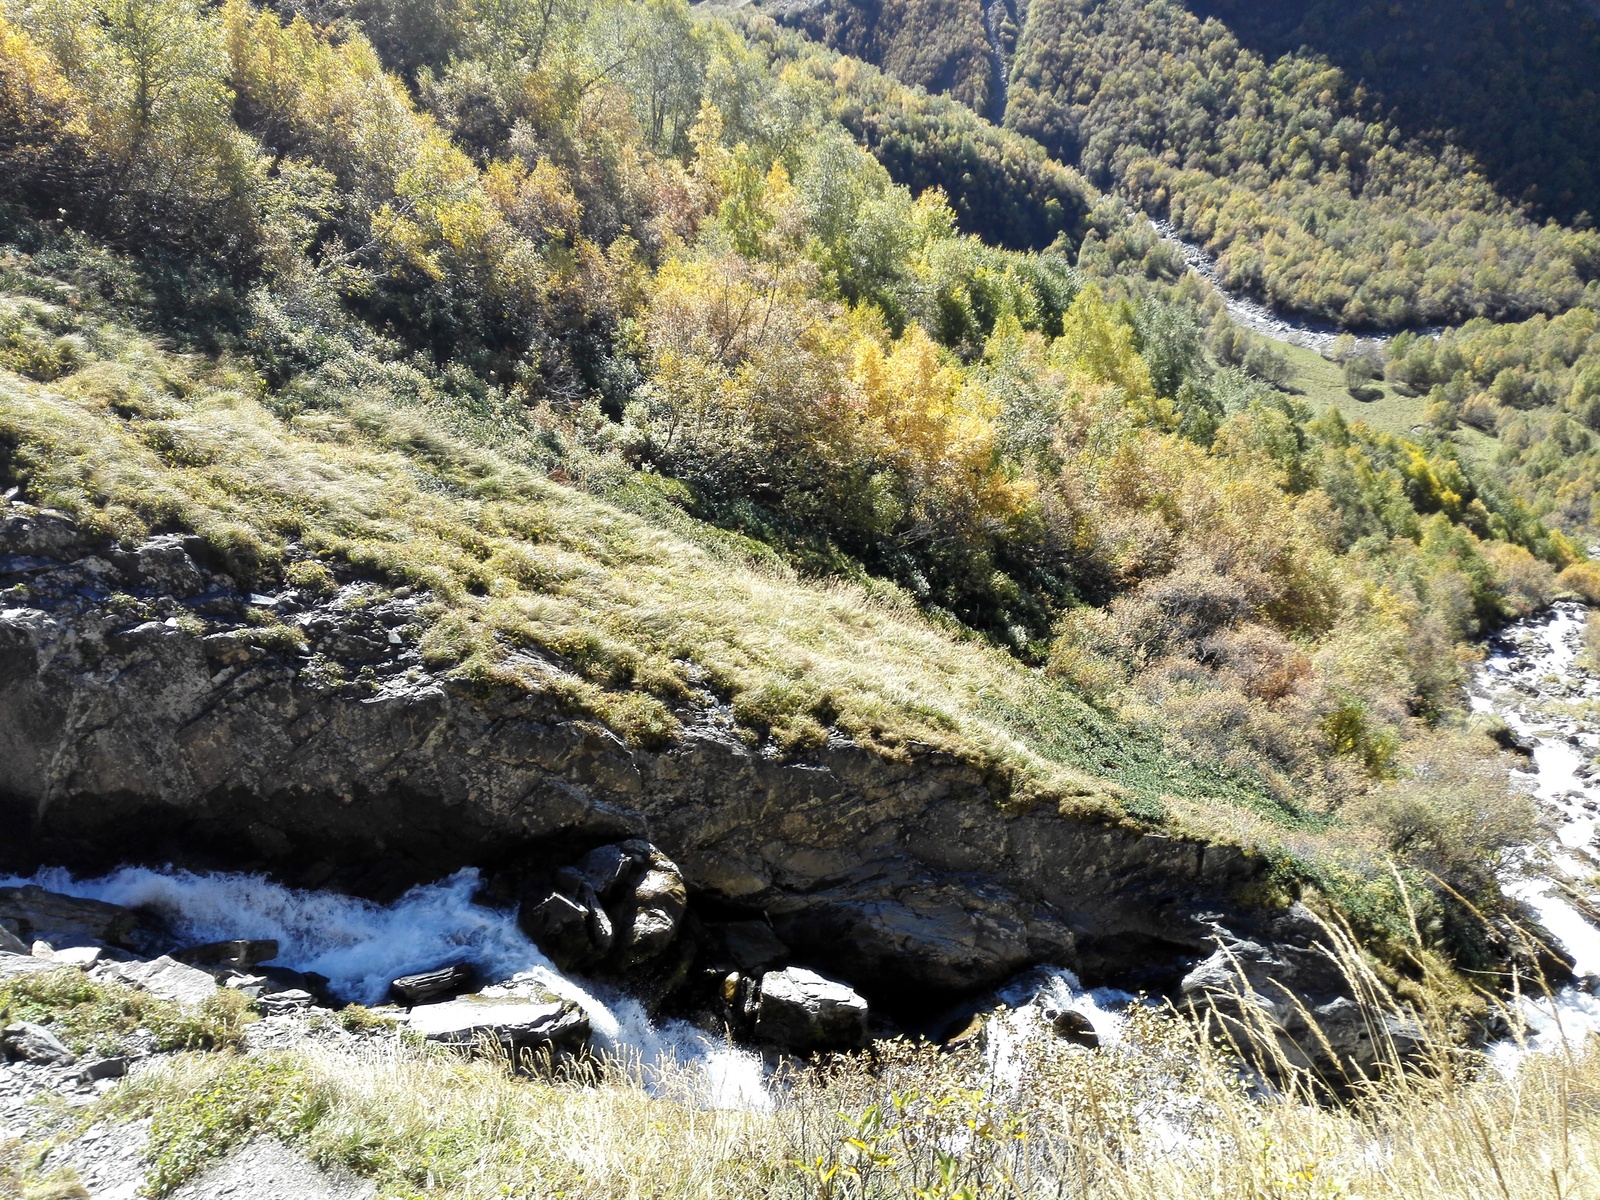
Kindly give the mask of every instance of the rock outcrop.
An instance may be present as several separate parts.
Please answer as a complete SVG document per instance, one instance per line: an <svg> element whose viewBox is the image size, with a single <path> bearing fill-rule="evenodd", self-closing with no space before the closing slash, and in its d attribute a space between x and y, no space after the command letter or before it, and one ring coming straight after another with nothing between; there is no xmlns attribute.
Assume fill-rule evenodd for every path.
<svg viewBox="0 0 1600 1200"><path fill-rule="evenodd" d="M1407 1014L1364 1006L1352 997L1346 970L1330 947L1334 939L1306 908L1296 903L1286 912L1260 925L1249 938L1220 934L1218 948L1184 977L1179 990L1190 1008L1210 1013L1224 1022L1240 1045L1248 1048L1266 1070L1311 1067L1330 1081L1365 1077L1397 1055L1407 1057L1427 1039L1421 1024Z"/></svg>
<svg viewBox="0 0 1600 1200"><path fill-rule="evenodd" d="M144 859L273 871L292 882L382 891L468 865L571 861L589 848L647 839L667 863L630 857L625 879L583 869L575 885L551 890L569 903L539 919L570 942L573 953L641 962L658 953L691 894L724 917L761 919L778 945L877 999L916 1004L990 985L1035 962L1069 964L1086 978L1171 984L1212 948L1215 922L1240 911L1233 897L1260 869L1239 851L1072 820L1047 805L1007 809L976 768L926 747L908 746L896 759L839 741L796 761L751 749L701 713L683 712L687 732L662 750L641 750L533 695L482 692L428 671L418 649L425 597L354 580L327 596L286 587L252 595L206 562L200 540L167 534L128 549L93 540L63 517L14 502L0 509L0 822L7 830L3 867L58 863L85 870ZM627 893L619 910L607 888Z"/></svg>

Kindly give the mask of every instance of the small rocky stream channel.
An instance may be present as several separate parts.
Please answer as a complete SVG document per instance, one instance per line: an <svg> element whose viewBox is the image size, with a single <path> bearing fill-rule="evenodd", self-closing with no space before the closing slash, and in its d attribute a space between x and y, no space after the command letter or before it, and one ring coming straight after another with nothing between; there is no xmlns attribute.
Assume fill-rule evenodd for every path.
<svg viewBox="0 0 1600 1200"><path fill-rule="evenodd" d="M1529 756L1520 782L1536 796L1550 832L1546 843L1527 847L1510 865L1504 884L1508 893L1522 900L1572 961L1577 983L1550 1000L1525 1001L1531 1047L1546 1048L1600 1029L1600 769L1600 674L1583 662L1586 608L1578 603L1562 602L1499 633L1490 643L1488 655L1476 675L1472 698L1473 709L1502 718ZM1516 1046L1501 1046L1503 1056L1515 1056Z"/></svg>
<svg viewBox="0 0 1600 1200"><path fill-rule="evenodd" d="M702 1106L762 1109L775 1104L770 1069L776 1055L855 1046L895 1030L849 985L805 968L764 921L693 912L682 873L657 847L635 838L580 853L549 875L509 880L468 868L383 903L329 891L289 887L258 874L129 866L87 879L54 867L0 880L0 981L64 968L192 1006L221 989L244 991L263 1015L246 1033L250 1049L285 1049L310 1040L353 1039L332 1016L347 1001L373 1006L422 1039L462 1048L494 1041L510 1052L609 1053L651 1063L689 1064ZM1497 635L1473 683L1473 706L1502 717L1529 755L1524 780L1550 817L1551 840L1518 856L1505 882L1573 960L1577 981L1551 1000L1526 1003L1528 1034L1494 1048L1502 1065L1600 1028L1600 850L1600 678L1580 666L1585 608L1564 602ZM997 1080L1013 1072L1034 1037L1064 1038L1087 1047L1115 1045L1133 995L1113 988L1084 989L1070 971L1030 970L967 1007L911 1031L958 1039L973 1011L986 1012L985 1048ZM87 1105L160 1056L136 1036L115 1055L76 1056L45 1028L16 1023L0 1031L0 1141L46 1135L64 1110L36 1103L43 1092L64 1099L66 1113ZM321 1175L283 1152L255 1147L263 1162L230 1160L179 1195L295 1196L347 1200L370 1194L359 1182ZM101 1123L54 1152L56 1162L74 1168L93 1197L132 1200L141 1184L142 1129ZM1199 960L1178 991L1198 989L1225 951Z"/></svg>

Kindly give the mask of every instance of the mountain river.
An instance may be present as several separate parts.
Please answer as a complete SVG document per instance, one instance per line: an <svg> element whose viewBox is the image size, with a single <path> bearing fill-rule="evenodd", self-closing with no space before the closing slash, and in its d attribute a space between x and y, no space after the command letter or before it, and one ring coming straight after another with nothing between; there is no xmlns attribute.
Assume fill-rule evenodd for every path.
<svg viewBox="0 0 1600 1200"><path fill-rule="evenodd" d="M1145 217L1150 226L1164 242L1176 250L1190 269L1208 282L1222 298L1229 314L1237 324L1277 340L1326 354L1332 350L1337 339L1348 331L1336 324L1280 315L1262 303L1225 285L1214 259L1199 245L1184 238L1169 220ZM1386 350L1395 333L1367 333L1356 337L1356 349ZM1413 329L1417 335L1436 337L1446 328L1438 326ZM1130 209L1130 218L1136 220L1143 214Z"/></svg>
<svg viewBox="0 0 1600 1200"><path fill-rule="evenodd" d="M560 973L520 930L514 914L473 903L480 880L471 868L412 890L391 905L381 905L336 893L295 890L253 875L126 867L99 878L76 879L61 869L44 869L28 879L0 879L0 885L34 882L53 890L139 908L159 916L175 940L199 942L240 938L272 938L282 945L277 965L326 976L337 995L372 1005L384 1001L390 979L452 961L470 961L489 979L533 978L586 1010L600 1046L639 1063L647 1080L653 1067L670 1062L691 1068L700 1104L762 1110L774 1102L762 1057L680 1021L652 1022L636 999ZM1516 855L1505 881L1574 960L1580 983L1552 999L1524 1002L1528 1035L1495 1046L1494 1059L1507 1067L1525 1052L1552 1049L1599 1026L1600 930L1580 909L1600 906L1600 876L1600 677L1580 668L1585 608L1563 602L1496 635L1474 679L1473 709L1498 714L1533 749L1529 768L1518 776L1549 817L1549 842ZM1071 1006L1087 1017L1104 1045L1117 1045L1131 994L1109 988L1085 990L1069 971L1043 968L1020 977L998 994L1009 1007L988 1024L988 1055L998 1084L1019 1075L1031 1041L1048 1035L1043 1013Z"/></svg>

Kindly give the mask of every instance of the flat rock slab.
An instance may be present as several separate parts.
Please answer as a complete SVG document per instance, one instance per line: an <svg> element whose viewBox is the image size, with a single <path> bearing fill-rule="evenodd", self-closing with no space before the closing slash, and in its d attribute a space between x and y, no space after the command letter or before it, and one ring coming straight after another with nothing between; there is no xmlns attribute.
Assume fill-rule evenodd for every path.
<svg viewBox="0 0 1600 1200"><path fill-rule="evenodd" d="M146 962L101 964L93 973L96 979L114 981L145 990L161 998L185 1005L197 1005L215 993L219 986L215 978L207 972L182 964L167 956Z"/></svg>
<svg viewBox="0 0 1600 1200"><path fill-rule="evenodd" d="M0 983L23 975L43 973L52 970L69 969L45 959L35 958L28 954L0 953Z"/></svg>
<svg viewBox="0 0 1600 1200"><path fill-rule="evenodd" d="M109 903L51 892L34 884L0 889L0 916L25 940L42 938L55 945L93 943L124 946L134 929L138 917L132 911Z"/></svg>
<svg viewBox="0 0 1600 1200"><path fill-rule="evenodd" d="M412 1030L431 1041L455 1047L470 1047L492 1040L510 1050L533 1049L549 1046L558 1049L575 1048L587 1039L590 1029L587 1017L573 1005L558 998L515 996L490 997L480 995L414 1007L404 1018Z"/></svg>
<svg viewBox="0 0 1600 1200"><path fill-rule="evenodd" d="M170 1200L369 1200L376 1195L375 1185L341 1172L323 1171L294 1151L275 1141L262 1140L253 1142L170 1194Z"/></svg>

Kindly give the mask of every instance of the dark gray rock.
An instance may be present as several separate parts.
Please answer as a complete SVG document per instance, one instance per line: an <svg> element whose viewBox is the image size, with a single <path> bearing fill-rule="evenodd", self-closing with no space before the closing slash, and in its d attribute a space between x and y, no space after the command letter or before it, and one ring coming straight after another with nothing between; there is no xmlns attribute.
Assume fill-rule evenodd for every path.
<svg viewBox="0 0 1600 1200"><path fill-rule="evenodd" d="M71 1065L77 1058L48 1028L32 1023L19 1022L5 1027L0 1033L0 1050L7 1057L42 1065L61 1066Z"/></svg>
<svg viewBox="0 0 1600 1200"><path fill-rule="evenodd" d="M245 940L241 939L201 944L175 952L172 957L180 962L192 965L221 967L243 972L276 958L280 952L279 942L271 939Z"/></svg>
<svg viewBox="0 0 1600 1200"><path fill-rule="evenodd" d="M789 949L764 921L746 920L706 925L707 955L711 961L725 969L758 976L764 971L782 965L789 956Z"/></svg>
<svg viewBox="0 0 1600 1200"><path fill-rule="evenodd" d="M550 892L537 899L525 900L518 913L519 926L559 968L566 971L581 970L598 962L610 951L613 943L613 930L610 920L591 889L584 885L575 885L583 890L577 899L558 892Z"/></svg>
<svg viewBox="0 0 1600 1200"><path fill-rule="evenodd" d="M680 870L666 854L643 839L596 847L575 864L557 871L554 890L539 890L525 900L519 911L519 924L556 964L566 970L588 970L625 975L655 963L675 942L688 908L688 890Z"/></svg>
<svg viewBox="0 0 1600 1200"><path fill-rule="evenodd" d="M129 1064L127 1058L119 1056L91 1059L81 1065L78 1074L79 1079L85 1083L93 1083L101 1080L121 1078L127 1074Z"/></svg>
<svg viewBox="0 0 1600 1200"><path fill-rule="evenodd" d="M30 945L19 937L16 925L9 922L0 921L0 953L19 954L31 954Z"/></svg>
<svg viewBox="0 0 1600 1200"><path fill-rule="evenodd" d="M754 998L755 1008L754 1034L759 1041L795 1053L858 1048L866 1043L870 1006L849 986L798 966L763 974Z"/></svg>
<svg viewBox="0 0 1600 1200"><path fill-rule="evenodd" d="M73 945L91 943L119 946L129 945L138 917L130 910L99 901L68 896L33 885L0 889L0 916L24 942L43 940L55 945ZM0 777L4 774L5 767L0 764ZM4 683L0 681L0 695L4 690ZM0 746L4 741L4 734L0 732Z"/></svg>
<svg viewBox="0 0 1600 1200"><path fill-rule="evenodd" d="M1055 1035L1065 1041L1089 1048L1097 1048L1100 1044L1099 1036L1092 1023L1086 1015L1074 1009L1058 1009L1048 1008L1042 1014Z"/></svg>
<svg viewBox="0 0 1600 1200"><path fill-rule="evenodd" d="M411 1006L439 1000L472 988L476 972L469 964L459 963L429 971L401 977L391 983L391 993L396 1003Z"/></svg>
<svg viewBox="0 0 1600 1200"><path fill-rule="evenodd" d="M1252 939L1221 935L1215 952L1194 967L1182 980L1180 990L1190 1008L1216 1016L1263 1069L1308 1068L1334 1086L1371 1075L1395 1051L1407 1057L1423 1042L1423 1030L1407 1013L1375 1012L1356 1003L1328 931L1303 905L1295 904L1280 916L1263 924Z"/></svg>

